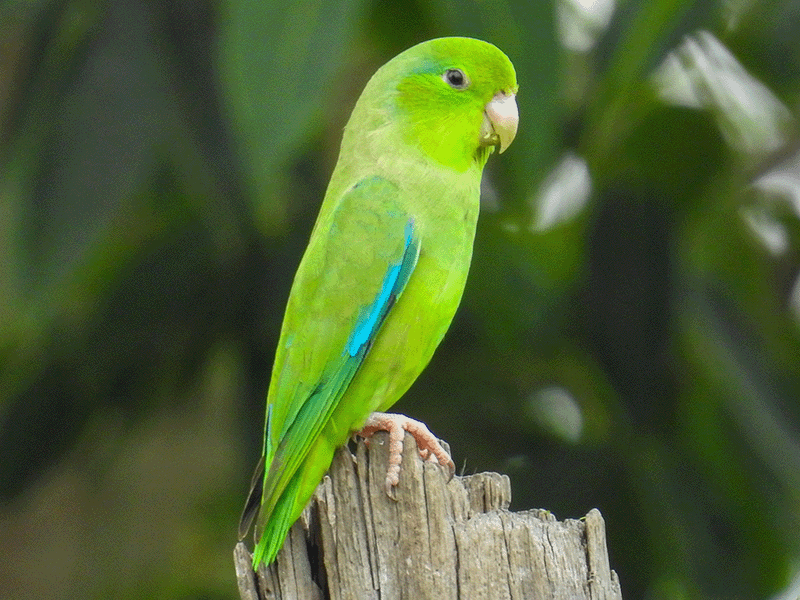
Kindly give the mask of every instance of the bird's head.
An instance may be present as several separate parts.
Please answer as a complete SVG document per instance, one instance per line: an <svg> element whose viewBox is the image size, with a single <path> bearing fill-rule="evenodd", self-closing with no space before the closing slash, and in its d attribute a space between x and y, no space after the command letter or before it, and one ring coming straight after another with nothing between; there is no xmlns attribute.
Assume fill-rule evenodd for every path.
<svg viewBox="0 0 800 600"><path fill-rule="evenodd" d="M394 84L393 102L396 115L401 122L406 142L419 147L423 152L442 165L462 171L477 163L481 168L495 147L502 153L515 137L518 123L518 114L515 96L518 89L514 67L506 55L492 44L469 38L439 38L419 44L400 54L381 69Z"/></svg>

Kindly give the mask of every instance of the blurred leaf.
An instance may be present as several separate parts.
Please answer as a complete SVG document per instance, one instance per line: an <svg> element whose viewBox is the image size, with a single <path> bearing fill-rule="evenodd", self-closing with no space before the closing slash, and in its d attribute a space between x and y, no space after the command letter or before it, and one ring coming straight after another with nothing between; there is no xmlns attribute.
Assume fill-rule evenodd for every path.
<svg viewBox="0 0 800 600"><path fill-rule="evenodd" d="M273 233L282 227L286 200L279 198L281 171L303 144L311 124L325 106L324 101L330 95L335 76L342 72L347 50L351 47L356 24L363 14L366 0L303 0L296 2L265 2L258 0L230 0L223 4L219 33L218 62L222 90L248 192L253 202L253 214L262 231Z"/></svg>

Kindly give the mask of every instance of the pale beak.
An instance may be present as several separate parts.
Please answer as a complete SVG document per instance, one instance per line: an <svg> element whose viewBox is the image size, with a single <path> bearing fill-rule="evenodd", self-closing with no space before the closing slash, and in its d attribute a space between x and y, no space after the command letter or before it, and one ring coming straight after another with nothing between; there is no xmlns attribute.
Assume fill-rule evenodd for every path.
<svg viewBox="0 0 800 600"><path fill-rule="evenodd" d="M494 97L485 107L483 120L480 135L480 142L482 146L498 146L500 154L508 147L515 137L518 126L518 110L514 93L506 94L499 92Z"/></svg>

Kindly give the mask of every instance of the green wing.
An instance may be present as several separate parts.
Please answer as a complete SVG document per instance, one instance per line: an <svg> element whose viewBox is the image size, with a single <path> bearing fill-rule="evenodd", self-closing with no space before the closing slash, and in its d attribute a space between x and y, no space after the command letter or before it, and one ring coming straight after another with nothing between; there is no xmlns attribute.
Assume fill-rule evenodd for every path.
<svg viewBox="0 0 800 600"><path fill-rule="evenodd" d="M377 177L361 181L344 194L333 210L322 212L294 282L278 348L268 400L263 457L253 481L253 488L240 523L240 537L244 536L260 504L255 536L261 538L254 554L254 564L264 553L269 561L283 543L283 537L297 515L292 514L308 499L298 499L298 494L314 491L298 489L303 461L326 425L367 355L376 336L415 268L419 253L419 240L413 218L400 208L398 187L386 180ZM343 444L349 432L344 430L342 437ZM268 529L270 536L261 535Z"/></svg>

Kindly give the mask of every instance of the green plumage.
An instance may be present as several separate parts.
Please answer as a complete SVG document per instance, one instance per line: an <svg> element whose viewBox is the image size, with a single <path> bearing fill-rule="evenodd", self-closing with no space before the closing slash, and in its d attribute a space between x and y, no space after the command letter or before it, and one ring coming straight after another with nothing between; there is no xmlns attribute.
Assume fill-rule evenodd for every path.
<svg viewBox="0 0 800 600"><path fill-rule="evenodd" d="M264 450L239 529L243 538L257 510L255 564L273 561L292 523L296 520L330 464L334 451L362 426L371 412L388 408L406 391L429 361L450 324L461 297L469 267L479 207L481 170L494 147L480 137L486 106L498 94L512 95L517 91L514 69L504 54L488 43L464 38L444 38L419 44L390 61L373 76L359 99L344 132L340 155L307 249L295 277L284 319L268 395ZM467 77L468 87L455 89L446 75L457 68Z"/></svg>

